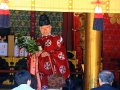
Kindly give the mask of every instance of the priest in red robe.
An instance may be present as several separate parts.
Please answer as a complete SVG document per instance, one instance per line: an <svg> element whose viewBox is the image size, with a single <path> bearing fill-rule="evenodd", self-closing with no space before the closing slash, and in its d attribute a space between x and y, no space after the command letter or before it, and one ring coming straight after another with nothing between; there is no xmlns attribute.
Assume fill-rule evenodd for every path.
<svg viewBox="0 0 120 90"><path fill-rule="evenodd" d="M44 14L40 16L39 21L40 31L42 35L42 37L40 37L37 41L36 39L37 44L41 46L42 48L38 53L37 51L38 61L38 70L40 74L41 80L41 85L43 86L47 86L48 84L48 77L53 74L58 73L56 74L61 74L66 80L70 75L69 67L68 62L68 60L66 54L66 49L64 47L63 43L63 39L60 35L54 36L56 35L51 35L51 31L52 27L50 24L49 17L48 19L47 15Z"/></svg>

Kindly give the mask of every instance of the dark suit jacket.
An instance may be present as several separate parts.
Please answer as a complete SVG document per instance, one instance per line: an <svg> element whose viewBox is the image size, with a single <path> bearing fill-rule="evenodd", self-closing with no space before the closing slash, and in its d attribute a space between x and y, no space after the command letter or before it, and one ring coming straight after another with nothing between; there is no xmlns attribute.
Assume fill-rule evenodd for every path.
<svg viewBox="0 0 120 90"><path fill-rule="evenodd" d="M117 89L116 89L110 85L109 84L105 84L96 88L92 88L91 90L119 90Z"/></svg>

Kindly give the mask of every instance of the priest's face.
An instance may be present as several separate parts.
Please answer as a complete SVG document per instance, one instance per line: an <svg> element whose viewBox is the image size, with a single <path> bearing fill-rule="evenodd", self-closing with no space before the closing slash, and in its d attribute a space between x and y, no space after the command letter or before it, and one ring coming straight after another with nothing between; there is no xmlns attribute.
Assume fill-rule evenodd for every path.
<svg viewBox="0 0 120 90"><path fill-rule="evenodd" d="M40 26L40 32L41 32L43 36L48 36L51 32L51 30L52 26L50 25L42 25L44 26Z"/></svg>

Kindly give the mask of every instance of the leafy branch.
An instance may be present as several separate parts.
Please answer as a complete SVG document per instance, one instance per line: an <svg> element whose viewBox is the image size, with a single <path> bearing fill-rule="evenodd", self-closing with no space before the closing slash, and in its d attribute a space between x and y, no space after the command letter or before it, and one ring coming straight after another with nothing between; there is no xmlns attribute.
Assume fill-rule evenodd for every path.
<svg viewBox="0 0 120 90"><path fill-rule="evenodd" d="M39 50L38 46L34 39L29 38L25 36L20 37L22 36L18 37L16 45L20 48L25 48L27 52L34 53Z"/></svg>

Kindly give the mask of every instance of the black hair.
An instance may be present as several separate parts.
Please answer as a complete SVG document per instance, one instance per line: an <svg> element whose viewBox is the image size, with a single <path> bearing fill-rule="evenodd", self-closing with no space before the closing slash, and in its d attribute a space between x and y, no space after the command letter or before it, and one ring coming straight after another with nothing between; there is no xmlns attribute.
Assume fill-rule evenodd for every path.
<svg viewBox="0 0 120 90"><path fill-rule="evenodd" d="M27 81L30 80L31 80L31 76L29 72L25 70L20 70L22 71L18 71L15 75L15 80L18 85L23 84L27 84Z"/></svg>

